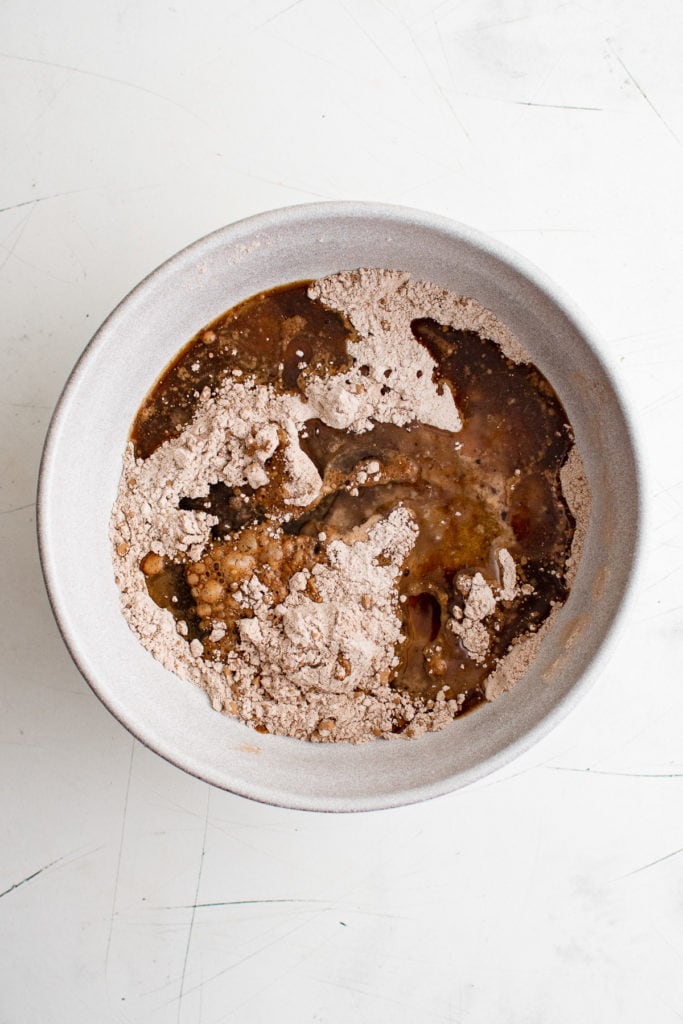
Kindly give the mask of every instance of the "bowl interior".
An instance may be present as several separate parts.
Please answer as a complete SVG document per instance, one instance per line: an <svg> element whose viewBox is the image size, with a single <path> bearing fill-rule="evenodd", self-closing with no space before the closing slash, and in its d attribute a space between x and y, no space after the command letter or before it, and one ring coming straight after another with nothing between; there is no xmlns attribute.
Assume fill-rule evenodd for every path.
<svg viewBox="0 0 683 1024"><path fill-rule="evenodd" d="M62 633L79 668L108 708L143 742L180 767L216 785L256 799L298 808L349 810L385 807L437 795L480 777L526 748L562 714L589 683L625 592L632 567L638 529L638 472L628 424L612 379L595 350L588 328L544 277L508 251L468 229L428 214L365 204L321 204L272 212L229 226L192 245L159 268L128 296L101 327L69 380L53 420L43 460L39 499L39 531L45 579ZM318 745L262 734L212 710L204 693L166 671L139 645L120 613L107 530L129 427L143 396L175 353L200 327L247 296L276 285L362 266L396 268L476 299L509 325L559 394L574 427L593 497L592 514L579 571L569 598L530 671L514 690L441 731L413 741Z"/></svg>

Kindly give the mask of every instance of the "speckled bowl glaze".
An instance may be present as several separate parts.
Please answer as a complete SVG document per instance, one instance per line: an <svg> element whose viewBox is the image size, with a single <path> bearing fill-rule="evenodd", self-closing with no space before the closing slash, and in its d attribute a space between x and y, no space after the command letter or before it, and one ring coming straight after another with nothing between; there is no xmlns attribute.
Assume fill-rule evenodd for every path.
<svg viewBox="0 0 683 1024"><path fill-rule="evenodd" d="M551 729L593 681L604 660L634 568L640 524L639 473L632 432L617 385L600 354L600 344L584 318L544 275L506 247L469 228L425 212L366 203L327 203L278 209L222 228L180 252L148 276L110 315L87 347L67 383L52 420L44 451L39 488L39 541L46 584L61 632L78 668L105 705L138 739L180 768L215 785L250 798L294 808L331 811L379 809L434 797L475 781L514 758ZM129 428L142 398L174 354L201 326L246 297L273 286L364 266L396 268L476 299L509 325L560 395L574 428L594 501L581 564L571 594L526 676L514 690L440 731L412 741L320 745L256 733L239 722L213 711L205 694L167 671L138 643L122 616L111 564L108 528Z"/></svg>

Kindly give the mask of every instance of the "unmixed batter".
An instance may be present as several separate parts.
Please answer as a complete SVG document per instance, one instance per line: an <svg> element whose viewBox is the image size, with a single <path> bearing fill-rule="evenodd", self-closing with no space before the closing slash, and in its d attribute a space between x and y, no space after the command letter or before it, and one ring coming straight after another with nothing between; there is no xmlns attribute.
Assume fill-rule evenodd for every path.
<svg viewBox="0 0 683 1024"><path fill-rule="evenodd" d="M361 270L275 289L246 300L200 332L168 368L143 404L134 423L111 527L115 566L125 616L143 643L165 666L205 687L215 708L238 716L261 731L317 740L359 741L378 736L414 736L440 726L513 684L525 670L553 614L566 599L578 555L575 539L585 528L587 490L567 416L552 388L502 323L476 303L395 271Z"/></svg>

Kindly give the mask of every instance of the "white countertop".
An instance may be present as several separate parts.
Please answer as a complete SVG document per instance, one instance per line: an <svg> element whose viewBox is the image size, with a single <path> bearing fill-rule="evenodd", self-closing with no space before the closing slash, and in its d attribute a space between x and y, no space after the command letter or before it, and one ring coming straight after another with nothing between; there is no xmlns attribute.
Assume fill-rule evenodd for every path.
<svg viewBox="0 0 683 1024"><path fill-rule="evenodd" d="M589 0L556 4L533 0L250 0L84 3L6 0L0 13L1 138L0 203L1 414L0 451L1 649L0 680L0 1024L173 1024L245 1022L539 1024L683 1020L683 597L683 460L681 453L683 386L683 8L678 0ZM424 805L360 816L315 815L270 808L207 787L141 747L103 708L73 666L56 629L43 587L35 543L35 489L39 456L52 408L74 361L101 320L140 278L178 249L212 229L254 212L320 198L372 199L426 208L474 225L522 251L561 284L594 321L631 397L644 440L648 525L643 573L621 643L589 695L561 726L520 760L469 789Z"/></svg>

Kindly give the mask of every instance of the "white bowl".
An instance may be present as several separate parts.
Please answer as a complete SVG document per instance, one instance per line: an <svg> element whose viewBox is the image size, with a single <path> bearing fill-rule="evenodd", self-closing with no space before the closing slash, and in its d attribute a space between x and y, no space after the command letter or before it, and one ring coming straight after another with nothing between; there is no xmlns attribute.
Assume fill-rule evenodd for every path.
<svg viewBox="0 0 683 1024"><path fill-rule="evenodd" d="M631 428L615 383L601 358L592 328L551 282L518 255L472 229L428 213L375 204L325 203L275 210L225 227L191 245L158 268L121 302L92 339L67 382L49 429L41 470L38 504L39 539L44 575L55 616L74 661L103 703L138 739L177 766L213 784L251 798L294 808L343 811L383 808L433 797L474 781L511 760L552 728L590 685L602 660L632 575L639 532L639 474ZM560 396L574 429L592 494L593 508L579 571L568 599L526 677L510 692L441 730L413 741L378 741L361 745L317 744L257 733L240 722L213 711L204 692L170 674L139 644L121 614L107 533L129 429L142 398L177 350L202 326L244 298L277 285L364 266L395 268L478 300L511 328Z"/></svg>

